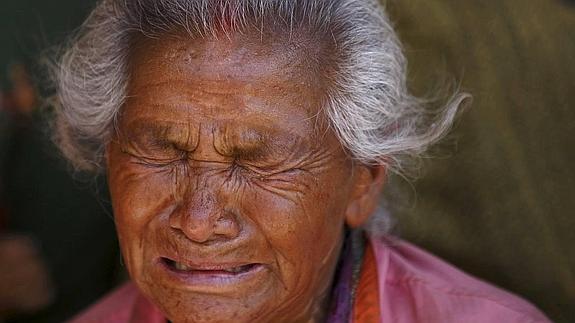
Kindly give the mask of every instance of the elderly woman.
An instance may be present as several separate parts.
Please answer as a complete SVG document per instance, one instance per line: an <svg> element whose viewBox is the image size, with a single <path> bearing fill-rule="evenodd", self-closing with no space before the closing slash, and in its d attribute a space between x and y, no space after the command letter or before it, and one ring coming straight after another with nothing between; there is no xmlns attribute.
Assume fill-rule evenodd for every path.
<svg viewBox="0 0 575 323"><path fill-rule="evenodd" d="M469 276L408 243L385 235L386 214L377 208L387 173L404 171L407 163L443 136L451 124L464 96L456 96L442 111L430 112L406 90L405 61L397 38L377 0L104 0L97 6L55 66L56 98L56 137L64 154L78 169L107 172L120 244L131 281L76 318L75 322L369 322L547 322L545 316L526 302Z"/></svg>

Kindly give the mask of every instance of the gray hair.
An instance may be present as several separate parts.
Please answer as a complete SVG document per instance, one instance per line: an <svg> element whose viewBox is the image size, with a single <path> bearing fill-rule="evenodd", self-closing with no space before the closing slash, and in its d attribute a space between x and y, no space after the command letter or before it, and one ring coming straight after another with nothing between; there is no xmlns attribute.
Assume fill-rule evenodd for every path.
<svg viewBox="0 0 575 323"><path fill-rule="evenodd" d="M240 31L247 26L255 26L263 29L279 23L290 29L303 26L308 31L333 42L335 50L334 61L336 68L323 110L340 141L354 159L365 164L381 164L396 172L403 172L410 163L446 134L453 122L464 95L456 95L441 109L429 110L423 101L409 94L406 82L406 62L401 46L381 4L376 0L103 0L93 11L76 35L68 44L57 62L52 65L52 74L55 87L55 138L63 153L78 170L102 170L105 147L113 134L115 121L124 102L127 79L127 62L131 39L136 35L159 37L174 30L204 37L216 36L218 30Z"/></svg>

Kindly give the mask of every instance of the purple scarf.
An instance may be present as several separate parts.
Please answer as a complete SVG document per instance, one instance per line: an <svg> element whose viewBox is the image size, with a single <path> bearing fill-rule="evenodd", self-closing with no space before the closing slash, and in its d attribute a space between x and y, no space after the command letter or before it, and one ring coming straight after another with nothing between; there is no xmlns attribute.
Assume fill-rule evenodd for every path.
<svg viewBox="0 0 575 323"><path fill-rule="evenodd" d="M339 261L334 282L334 286L332 290L331 303L326 323L344 323L351 322L351 318L353 306L353 302L361 268L365 242L362 232L358 230L346 231L346 235L341 257Z"/></svg>

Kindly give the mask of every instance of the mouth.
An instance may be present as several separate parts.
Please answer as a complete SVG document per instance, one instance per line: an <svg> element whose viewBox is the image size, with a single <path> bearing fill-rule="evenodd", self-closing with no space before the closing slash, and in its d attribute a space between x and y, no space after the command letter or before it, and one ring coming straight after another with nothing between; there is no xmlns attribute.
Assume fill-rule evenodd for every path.
<svg viewBox="0 0 575 323"><path fill-rule="evenodd" d="M183 263L169 258L162 257L158 260L163 273L162 277L167 277L169 282L175 287L182 288L189 290L216 293L223 293L233 291L246 284L254 284L262 278L265 271L265 266L260 263L218 263L196 264Z"/></svg>
<svg viewBox="0 0 575 323"><path fill-rule="evenodd" d="M260 266L260 264L253 263L241 265L210 264L206 265L197 266L184 264L168 258L161 258L161 262L169 269L175 272L183 273L187 274L204 275L237 275L241 274L246 273L254 269L258 266Z"/></svg>

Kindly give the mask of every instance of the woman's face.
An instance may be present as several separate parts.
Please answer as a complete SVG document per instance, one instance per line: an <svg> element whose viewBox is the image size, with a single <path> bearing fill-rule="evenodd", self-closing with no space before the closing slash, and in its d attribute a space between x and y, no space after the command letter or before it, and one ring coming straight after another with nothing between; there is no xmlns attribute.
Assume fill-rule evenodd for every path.
<svg viewBox="0 0 575 323"><path fill-rule="evenodd" d="M120 243L127 268L134 282L174 322L192 322L255 321L260 322L305 321L316 315L324 295L328 293L342 241L342 231L346 217L357 209L353 204L363 187L361 171L350 162L332 132L316 117L323 98L323 82L299 50L278 45L249 44L245 39L222 37L221 41L168 39L140 41L132 52L127 100L118 121L118 131L107 151L109 180Z"/></svg>

